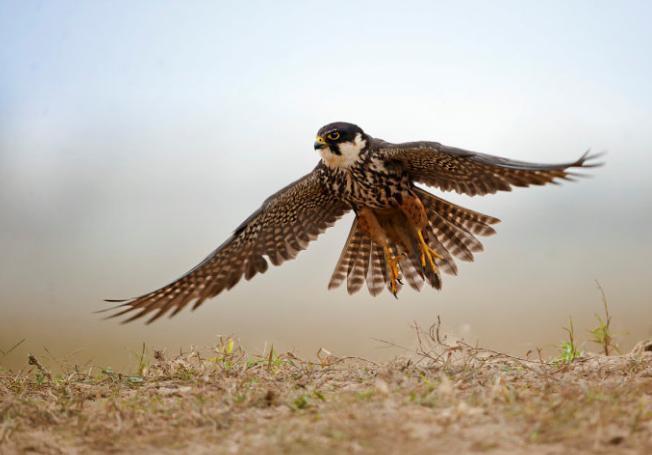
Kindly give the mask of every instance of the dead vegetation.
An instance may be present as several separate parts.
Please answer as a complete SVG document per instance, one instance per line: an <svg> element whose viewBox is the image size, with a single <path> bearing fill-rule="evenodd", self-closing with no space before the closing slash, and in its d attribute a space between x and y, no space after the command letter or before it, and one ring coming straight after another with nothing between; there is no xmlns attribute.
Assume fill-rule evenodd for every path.
<svg viewBox="0 0 652 455"><path fill-rule="evenodd" d="M544 360L538 352L520 358L469 345L462 341L449 342L440 332L439 321L426 331L415 325L418 343L415 356L380 364L357 358L341 358L321 349L314 362L297 358L292 353L277 354L272 347L261 356L248 356L231 337L222 339L214 349L170 355L159 351L139 353L134 371L123 373L93 368L83 371L74 366L59 375L49 371L35 356L30 355L26 369L20 372L0 371L0 453L73 453L155 451L163 452L224 453L263 451L267 453L325 453L338 452L389 453L434 452L445 453L482 452L519 453L615 452L652 453L652 342L640 343L631 354L614 356L576 352L571 359Z"/></svg>

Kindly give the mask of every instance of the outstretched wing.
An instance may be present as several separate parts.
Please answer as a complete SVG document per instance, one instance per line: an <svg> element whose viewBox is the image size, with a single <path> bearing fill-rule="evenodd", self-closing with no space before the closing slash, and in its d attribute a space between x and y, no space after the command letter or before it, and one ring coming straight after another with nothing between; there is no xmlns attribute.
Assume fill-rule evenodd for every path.
<svg viewBox="0 0 652 455"><path fill-rule="evenodd" d="M501 190L510 192L512 186L525 187L532 185L543 185L549 183L557 183L555 179L572 180L573 176L582 175L567 171L571 168L587 168L602 165L591 161L599 156L586 153L574 162L555 164L538 164L512 160L496 156L474 152L447 146L434 142L416 142L393 144L374 138L372 145L383 158L400 166L416 181L448 191L454 191L471 195L482 195L494 193Z"/></svg>
<svg viewBox="0 0 652 455"><path fill-rule="evenodd" d="M171 317L194 301L193 309L197 308L202 302L237 284L243 276L248 280L258 273L264 273L268 266L265 256L275 265L293 258L321 233L349 210L349 206L324 189L315 171L307 175L284 188L266 200L261 207L248 218L234 231L233 235L194 268L180 278L164 287L133 299L108 301L124 303L112 309L120 309L110 317L120 316L133 312L125 323L152 313L148 324L172 310Z"/></svg>

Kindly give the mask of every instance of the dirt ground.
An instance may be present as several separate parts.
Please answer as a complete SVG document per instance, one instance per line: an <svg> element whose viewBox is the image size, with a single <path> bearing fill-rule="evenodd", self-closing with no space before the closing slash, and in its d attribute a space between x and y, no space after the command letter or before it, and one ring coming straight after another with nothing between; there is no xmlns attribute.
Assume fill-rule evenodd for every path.
<svg viewBox="0 0 652 455"><path fill-rule="evenodd" d="M249 356L227 338L214 348L175 355L159 352L145 352L131 374L72 367L62 374L53 374L34 356L22 372L0 371L0 453L180 453L523 453L546 454L602 453L652 453L652 342L641 342L630 354L614 356L586 354L570 362L542 360L535 354L521 359L457 342L446 343L433 330L419 333L419 349L415 356L380 364L357 358L339 358L322 349L314 362L271 351L261 356Z"/></svg>

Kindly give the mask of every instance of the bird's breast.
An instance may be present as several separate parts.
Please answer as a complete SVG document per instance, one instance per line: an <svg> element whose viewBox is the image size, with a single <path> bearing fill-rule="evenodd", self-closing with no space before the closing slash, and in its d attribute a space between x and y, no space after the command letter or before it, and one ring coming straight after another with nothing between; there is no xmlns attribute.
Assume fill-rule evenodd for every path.
<svg viewBox="0 0 652 455"><path fill-rule="evenodd" d="M354 206L376 208L383 208L394 207L401 203L402 197L410 188L409 181L399 174L392 172L383 166L381 162L376 162L369 160L340 172L333 178L336 191L342 198Z"/></svg>

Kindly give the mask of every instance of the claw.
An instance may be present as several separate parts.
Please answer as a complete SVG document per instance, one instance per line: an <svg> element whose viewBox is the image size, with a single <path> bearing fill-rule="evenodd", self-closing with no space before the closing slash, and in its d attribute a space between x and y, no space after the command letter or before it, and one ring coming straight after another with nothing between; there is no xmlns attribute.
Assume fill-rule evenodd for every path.
<svg viewBox="0 0 652 455"><path fill-rule="evenodd" d="M427 264L429 265L432 271L436 273L438 271L438 267L436 264L435 259L444 259L441 255L437 253L437 251L431 248L425 241L421 230L418 230L419 245L421 266L425 269Z"/></svg>
<svg viewBox="0 0 652 455"><path fill-rule="evenodd" d="M390 290L396 299L397 297L398 287L397 283L402 284L400 277L400 272L397 258L393 256L391 248L389 246L385 246L384 249L385 254L386 262L389 267L390 277Z"/></svg>

